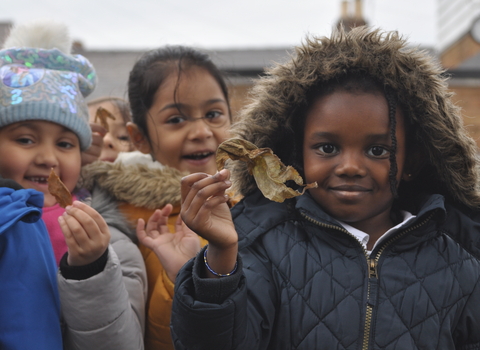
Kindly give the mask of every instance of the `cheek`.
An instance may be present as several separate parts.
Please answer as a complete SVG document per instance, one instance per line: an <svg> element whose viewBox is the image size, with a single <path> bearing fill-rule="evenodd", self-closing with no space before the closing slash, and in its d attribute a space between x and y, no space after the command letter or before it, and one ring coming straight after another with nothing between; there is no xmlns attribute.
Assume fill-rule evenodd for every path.
<svg viewBox="0 0 480 350"><path fill-rule="evenodd" d="M329 167L328 162L323 161L323 162L318 159L318 157L312 157L308 152L304 152L303 163L305 178L306 183L316 182L321 182L321 179L324 177L328 167Z"/></svg>
<svg viewBox="0 0 480 350"><path fill-rule="evenodd" d="M153 154L156 160L165 165L176 167L178 166L177 163L183 148L185 137L182 132L173 132L169 133L164 133L156 135L151 135L150 142Z"/></svg>
<svg viewBox="0 0 480 350"><path fill-rule="evenodd" d="M230 138L230 124L227 124L229 125L219 129L212 129L213 133L218 145L229 138Z"/></svg>
<svg viewBox="0 0 480 350"><path fill-rule="evenodd" d="M74 156L72 155L69 159L62 163L62 180L70 192L74 190L80 178L81 168L81 155L79 154Z"/></svg>
<svg viewBox="0 0 480 350"><path fill-rule="evenodd" d="M0 174L2 177L12 179L18 182L22 179L28 167L28 163L25 157L17 156L13 153L5 152L0 152Z"/></svg>

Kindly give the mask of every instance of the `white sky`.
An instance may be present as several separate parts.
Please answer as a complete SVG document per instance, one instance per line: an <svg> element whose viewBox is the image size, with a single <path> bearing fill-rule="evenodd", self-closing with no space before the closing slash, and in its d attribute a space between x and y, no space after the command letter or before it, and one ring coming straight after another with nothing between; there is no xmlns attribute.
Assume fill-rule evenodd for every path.
<svg viewBox="0 0 480 350"><path fill-rule="evenodd" d="M169 44L177 44L190 45L209 49L226 48L253 48L290 46L299 44L307 34L320 35L328 35L340 16L341 0L155 0L0 0L0 21L10 21L16 23L24 23L30 20L47 18L66 23L69 27L73 39L82 41L86 49L147 49ZM408 38L411 43L433 46L436 44L436 0L363 0L363 13L369 24L388 30L397 30Z"/></svg>

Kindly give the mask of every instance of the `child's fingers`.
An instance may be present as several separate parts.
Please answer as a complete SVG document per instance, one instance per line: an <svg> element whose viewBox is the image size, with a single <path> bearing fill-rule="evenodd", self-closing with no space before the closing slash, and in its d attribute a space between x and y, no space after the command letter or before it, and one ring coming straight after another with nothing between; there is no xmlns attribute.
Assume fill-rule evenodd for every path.
<svg viewBox="0 0 480 350"><path fill-rule="evenodd" d="M182 206L191 206L191 202L197 197L201 197L204 201L214 195L223 194L225 190L231 186L229 179L229 171L225 169L212 176L201 176L206 174L199 173L190 175L183 178L181 182L182 194Z"/></svg>
<svg viewBox="0 0 480 350"><path fill-rule="evenodd" d="M101 124L95 123L89 123L93 134L99 134L103 140L104 135L105 136L107 132L107 131Z"/></svg>
<svg viewBox="0 0 480 350"><path fill-rule="evenodd" d="M168 225L168 218L174 208L171 204L167 204L163 209L157 209L151 216L147 222L146 231L147 235L152 236L158 236L158 234L169 233Z"/></svg>
<svg viewBox="0 0 480 350"><path fill-rule="evenodd" d="M145 229L145 222L142 218L138 219L136 229L136 233L137 237L142 244L144 244L144 242L147 237L147 235Z"/></svg>
<svg viewBox="0 0 480 350"><path fill-rule="evenodd" d="M58 218L58 221L68 247L72 247L73 245L78 246L79 244L76 240L65 219L63 215Z"/></svg>
<svg viewBox="0 0 480 350"><path fill-rule="evenodd" d="M187 197L188 195L191 191L193 185L202 179L204 179L210 177L208 174L202 173L195 173L189 175L182 178L181 183L181 190L182 206L188 198ZM190 200L185 204L189 205L189 201L191 201L191 197Z"/></svg>
<svg viewBox="0 0 480 350"><path fill-rule="evenodd" d="M73 239L77 247L85 247L89 245L90 237L86 231L76 218L66 213L61 217L63 220L63 226L61 226L63 232Z"/></svg>
<svg viewBox="0 0 480 350"><path fill-rule="evenodd" d="M202 209L211 209L221 203L225 202L226 200L225 190L231 186L231 182L227 179L229 174L227 170L222 170L222 171L213 176L202 179L192 184L189 183L185 185L190 187L190 191L186 194L184 202L182 206L182 212L193 217Z"/></svg>
<svg viewBox="0 0 480 350"><path fill-rule="evenodd" d="M93 230L98 230L104 234L109 233L108 226L102 216L93 208L86 204L79 201L74 201L72 205L66 209L68 214L73 216L77 218L87 232L91 232Z"/></svg>

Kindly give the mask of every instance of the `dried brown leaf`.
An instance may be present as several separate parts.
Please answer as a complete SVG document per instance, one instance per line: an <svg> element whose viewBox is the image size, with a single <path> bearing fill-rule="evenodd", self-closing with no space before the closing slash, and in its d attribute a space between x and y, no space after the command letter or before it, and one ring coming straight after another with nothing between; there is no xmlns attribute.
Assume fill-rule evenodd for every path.
<svg viewBox="0 0 480 350"><path fill-rule="evenodd" d="M64 208L69 205L72 205L73 201L72 200L72 196L70 192L52 168L47 181L48 183L48 189L51 194L55 197L60 206Z"/></svg>
<svg viewBox="0 0 480 350"><path fill-rule="evenodd" d="M100 106L97 110L96 113L94 120L95 123L97 123L97 120L100 120L100 124L107 130L107 133L109 131L109 127L107 122L107 118L114 120L116 119L114 115L104 108Z"/></svg>
<svg viewBox="0 0 480 350"><path fill-rule="evenodd" d="M229 159L243 161L247 163L248 171L253 175L258 187L265 197L273 201L282 202L286 199L301 195L308 189L317 187L317 183L304 185L303 180L295 168L291 166L285 166L278 157L274 154L270 148L259 148L248 141L242 139L234 138L225 141L219 145L216 156L217 170L223 169L225 162ZM302 193L285 185L288 180L293 180L298 186L304 186Z"/></svg>

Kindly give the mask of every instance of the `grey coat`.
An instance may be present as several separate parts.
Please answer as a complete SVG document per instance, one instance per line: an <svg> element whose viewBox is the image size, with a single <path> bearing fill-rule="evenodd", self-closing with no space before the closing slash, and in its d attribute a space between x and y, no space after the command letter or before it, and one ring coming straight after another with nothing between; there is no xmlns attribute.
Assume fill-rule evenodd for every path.
<svg viewBox="0 0 480 350"><path fill-rule="evenodd" d="M141 253L134 242L134 232L125 223L114 202L110 201L106 195L98 189L94 189L91 204L103 217L109 226L111 239L107 264L102 272L90 278L83 280L67 280L58 272L58 283L63 317L66 327L64 333L64 349L69 350L85 349L94 350L139 350L144 349L143 339L145 324L145 306L147 295L147 280L145 266Z"/></svg>

